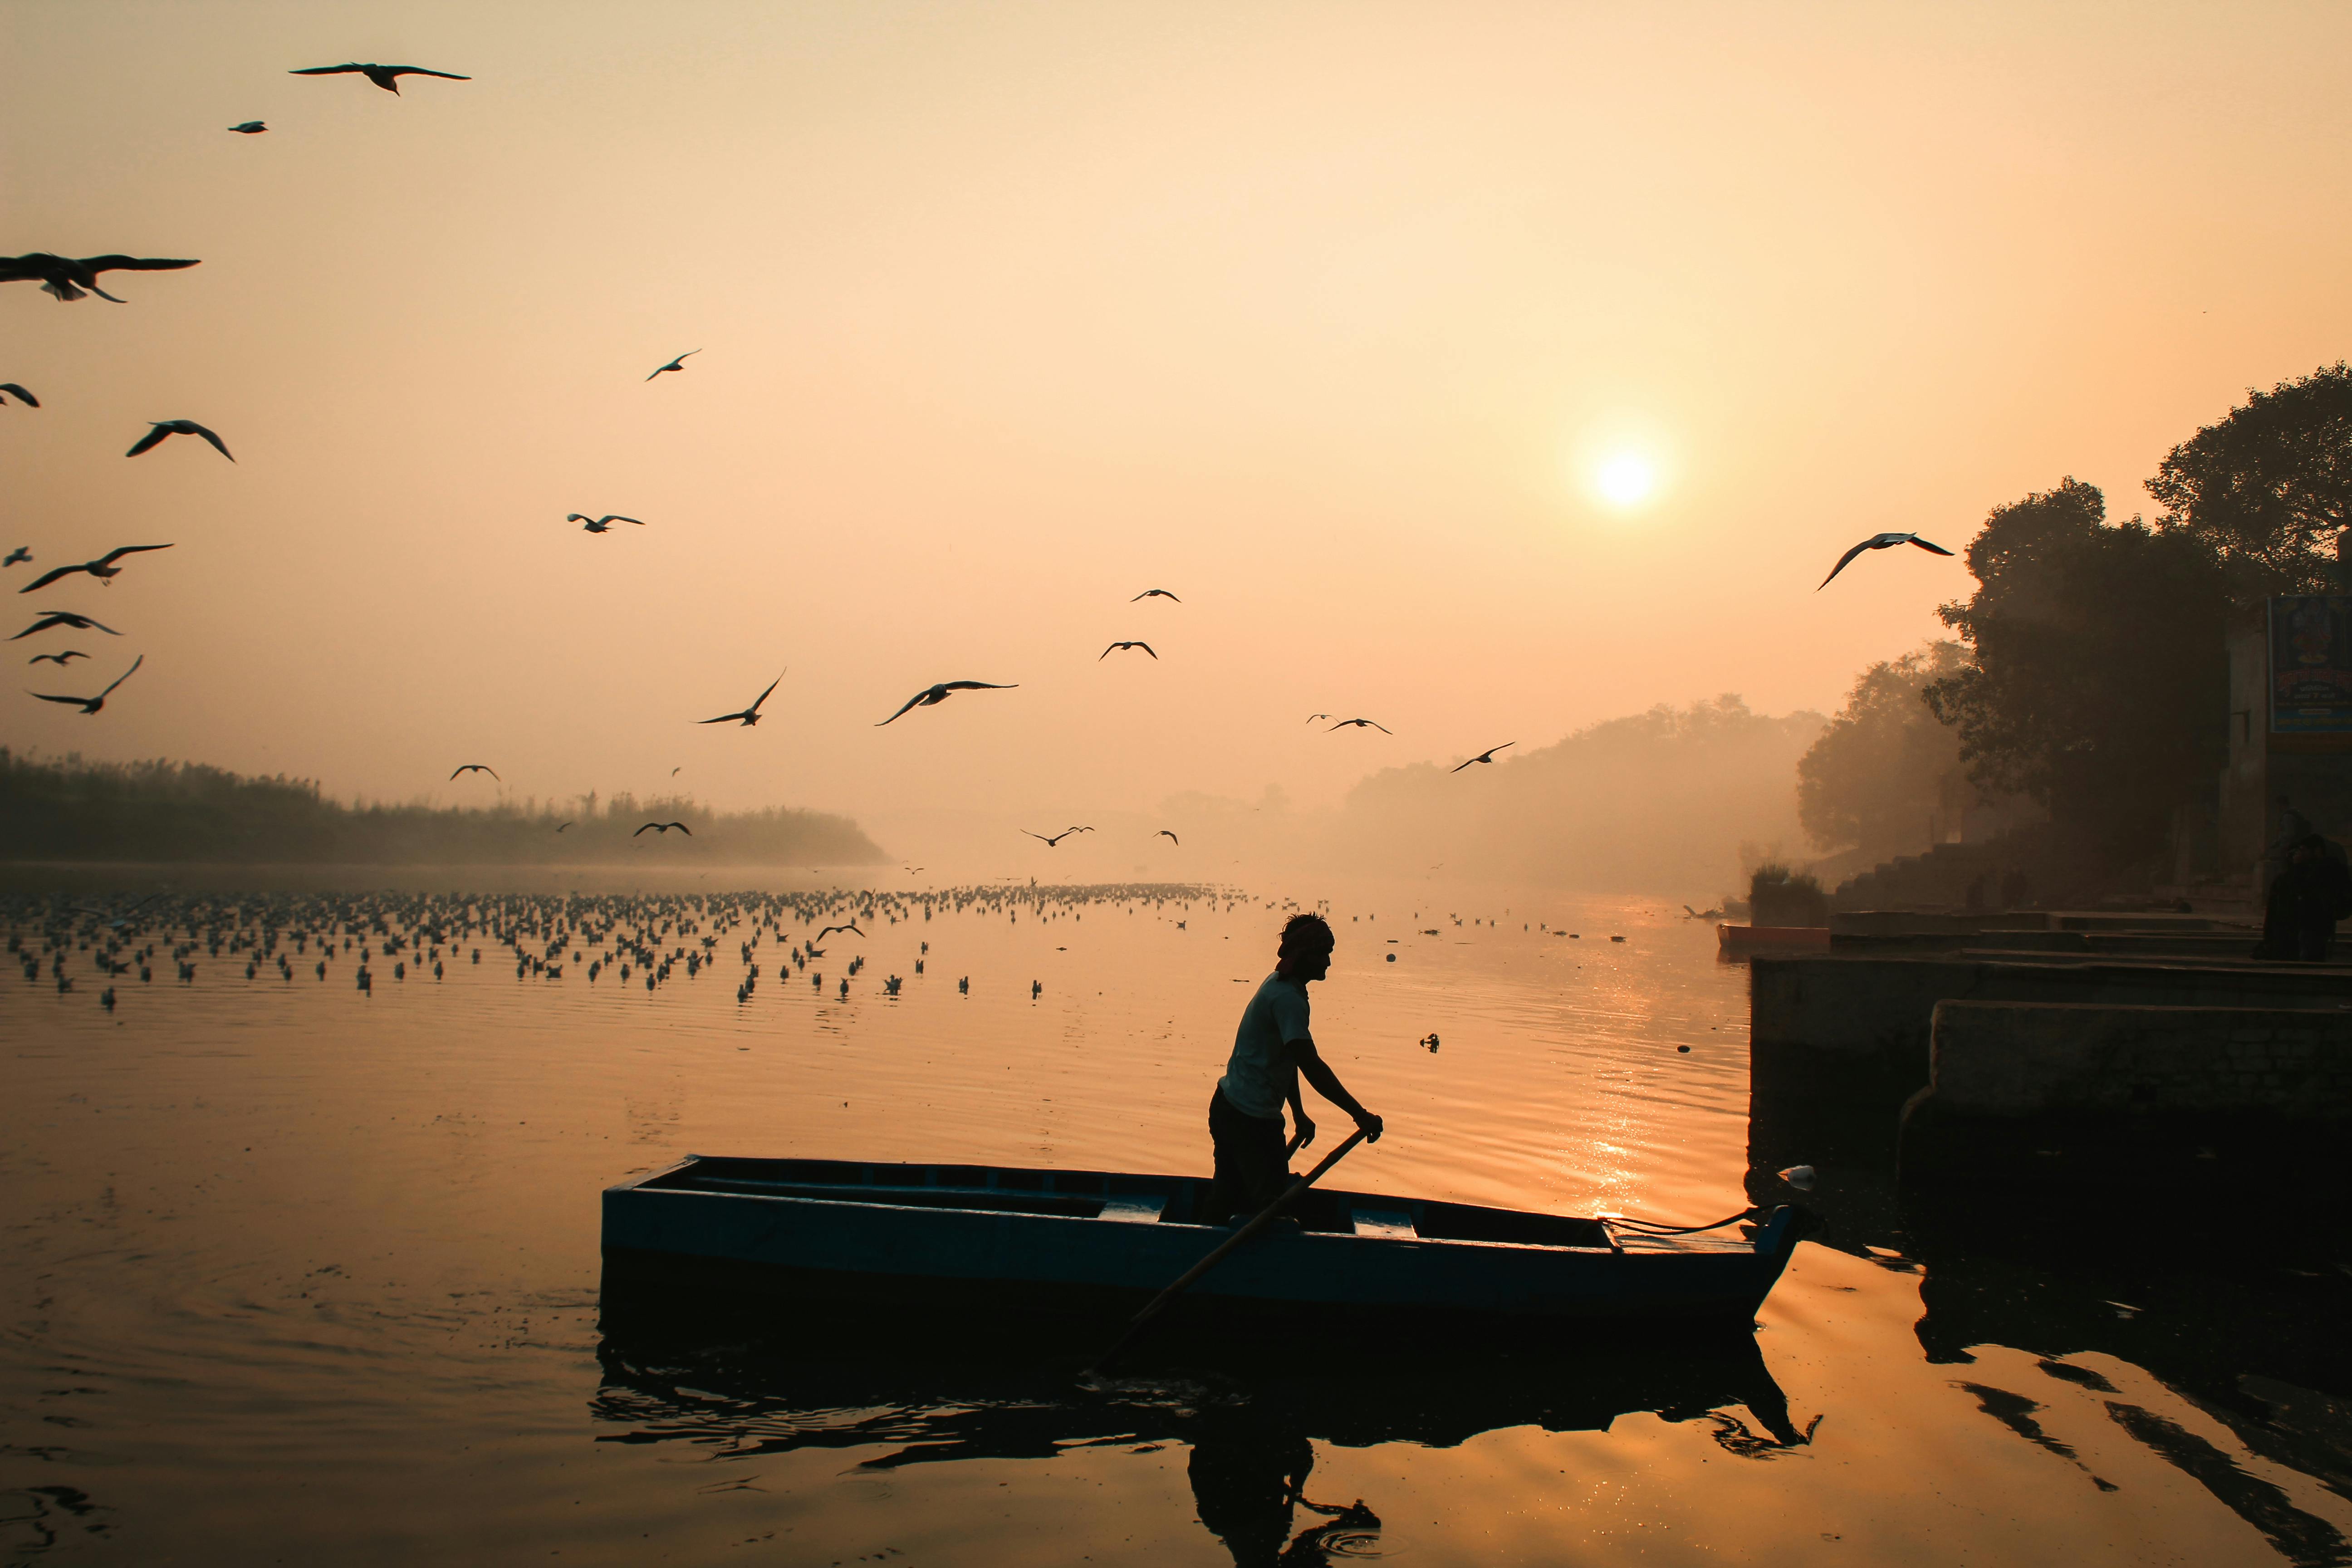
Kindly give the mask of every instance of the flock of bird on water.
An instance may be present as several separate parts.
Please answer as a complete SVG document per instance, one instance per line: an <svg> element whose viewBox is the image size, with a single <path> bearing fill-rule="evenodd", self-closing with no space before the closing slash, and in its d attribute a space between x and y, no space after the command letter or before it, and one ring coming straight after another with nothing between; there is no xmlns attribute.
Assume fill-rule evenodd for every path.
<svg viewBox="0 0 2352 1568"><path fill-rule="evenodd" d="M178 270L201 264L197 259L141 258L114 254L77 258L36 252L0 259L0 281L35 281L63 303L92 294L116 303L125 303L99 284L106 272ZM18 591L30 594L79 574L108 586L126 556L173 548L172 544L121 546L91 560L52 568ZM399 95L399 78L415 75L465 82L468 76L412 66L350 62L290 71L300 76L360 75L383 90ZM136 458L176 435L198 437L232 462L236 460L220 435L190 418L155 420L125 455ZM918 707L935 707L958 691L1011 689L1019 684L961 679L936 683L919 691L876 727L887 726ZM1855 544L1843 554L1820 586L1824 588L1861 553L1909 544L1942 556L1954 553L1911 532L1883 532ZM123 635L91 617L72 612L48 611L9 641L63 628ZM144 664L142 653L129 668L92 697L27 692L41 700L77 707L85 715L98 715L110 695ZM782 674L745 709L698 721L753 726L760 722L761 706L781 681ZM645 527L641 520L616 514L594 516L575 512L565 516L591 533L606 534L616 521ZM12 396L28 408L39 408L39 399L23 384L0 382L0 407ZM78 648L33 655L30 664L53 663L62 668L90 655ZM1147 641L1133 639L1111 642L1098 657L1098 663L1112 652L1141 650L1157 662L1159 656ZM1331 722L1329 731L1350 727L1394 733L1370 718L1355 717ZM1494 763L1496 752L1516 745L1516 741L1488 748L1449 771ZM1074 833L1093 831L1081 825L1050 836L1020 830L1051 848ZM0 568L34 562L31 550L19 544L0 560ZM685 371L684 361L702 350L679 354L645 377ZM633 836L675 829L691 837L684 823L646 823ZM226 128L247 136L268 132L266 123L257 119ZM1136 595L1130 603L1158 596L1182 603L1171 590L1154 587ZM497 773L484 763L462 764L450 777L472 771ZM1336 717L1320 712L1307 716L1309 723ZM1175 833L1162 828L1157 833L1181 844Z"/></svg>

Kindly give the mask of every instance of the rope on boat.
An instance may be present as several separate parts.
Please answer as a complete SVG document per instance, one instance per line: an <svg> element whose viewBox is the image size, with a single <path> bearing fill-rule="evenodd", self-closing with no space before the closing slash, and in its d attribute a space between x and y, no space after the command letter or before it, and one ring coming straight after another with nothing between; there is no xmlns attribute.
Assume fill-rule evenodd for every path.
<svg viewBox="0 0 2352 1568"><path fill-rule="evenodd" d="M1606 1216L1600 1221L1605 1227L1617 1227L1645 1237L1664 1237L1699 1234L1749 1220L1766 1218L1768 1212L1763 1206L1751 1206L1727 1217L1708 1224L1683 1226L1669 1226L1657 1222L1624 1216Z"/></svg>

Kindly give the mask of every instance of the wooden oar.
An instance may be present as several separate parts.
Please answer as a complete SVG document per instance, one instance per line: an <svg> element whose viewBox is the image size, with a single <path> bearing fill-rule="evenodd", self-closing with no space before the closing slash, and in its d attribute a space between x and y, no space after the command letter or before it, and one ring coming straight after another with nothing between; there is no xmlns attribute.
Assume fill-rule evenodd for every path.
<svg viewBox="0 0 2352 1568"><path fill-rule="evenodd" d="M1087 1370L1086 1376L1097 1375L1136 1339L1141 1331L1173 1300L1236 1248L1268 1226L1282 1212L1368 1135L1360 1127L1306 1175L1299 1177L1279 1196L1166 1288L1132 1319L1119 1339Z"/></svg>

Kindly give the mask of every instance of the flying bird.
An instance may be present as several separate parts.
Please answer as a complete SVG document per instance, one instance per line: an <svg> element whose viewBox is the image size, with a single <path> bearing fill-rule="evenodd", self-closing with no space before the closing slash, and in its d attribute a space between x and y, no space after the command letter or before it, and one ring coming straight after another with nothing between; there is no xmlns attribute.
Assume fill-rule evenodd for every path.
<svg viewBox="0 0 2352 1568"><path fill-rule="evenodd" d="M855 923L855 921L845 925L831 925L821 930L810 942L822 942L827 936L838 931L846 931L858 935L862 938L866 935Z"/></svg>
<svg viewBox="0 0 2352 1568"><path fill-rule="evenodd" d="M650 381L659 374L668 372L682 372L683 366L682 360L704 351L688 351L677 356L668 363L658 367L645 379Z"/></svg>
<svg viewBox="0 0 2352 1568"><path fill-rule="evenodd" d="M102 585L110 585L110 579L120 574L122 569L113 563L127 554L173 548L172 543L150 546L119 547L102 557L92 561L55 568L19 590L20 594L32 592L75 574L85 573L100 580Z"/></svg>
<svg viewBox="0 0 2352 1568"><path fill-rule="evenodd" d="M68 649L61 653L34 656L27 663L54 662L62 667L68 664L72 658L91 657L82 651Z"/></svg>
<svg viewBox="0 0 2352 1568"><path fill-rule="evenodd" d="M64 626L78 629L96 629L110 635L122 635L113 628L108 627L91 618L68 612L51 612L43 616L25 630L7 640L17 640L57 626Z"/></svg>
<svg viewBox="0 0 2352 1568"><path fill-rule="evenodd" d="M1051 837L1037 835L1028 830L1021 830L1024 835L1046 843L1050 848L1057 846L1059 841L1077 832L1092 830L1088 828L1072 826L1058 834Z"/></svg>
<svg viewBox="0 0 2352 1568"><path fill-rule="evenodd" d="M134 662L133 666L95 697L91 698L30 693L44 700L79 706L84 715L94 715L100 711L108 696L143 664L143 653Z"/></svg>
<svg viewBox="0 0 2352 1568"><path fill-rule="evenodd" d="M173 419L151 423L151 430L126 452L126 457L136 457L154 447L173 435L194 435L201 437L232 462L236 460L217 434L191 420Z"/></svg>
<svg viewBox="0 0 2352 1568"><path fill-rule="evenodd" d="M554 830L559 834L568 829L569 826L575 825L573 821L569 820Z"/></svg>
<svg viewBox="0 0 2352 1568"><path fill-rule="evenodd" d="M1370 727L1380 730L1383 734L1393 734L1386 728L1369 719L1358 718L1339 721L1332 725L1328 732L1336 731L1338 728L1351 727Z"/></svg>
<svg viewBox="0 0 2352 1568"><path fill-rule="evenodd" d="M1333 716L1326 712L1309 714L1305 721L1310 723L1318 720L1330 718Z"/></svg>
<svg viewBox="0 0 2352 1568"><path fill-rule="evenodd" d="M466 772L480 772L488 773L493 779L502 783L502 779L488 764L461 764L449 776L451 782Z"/></svg>
<svg viewBox="0 0 2352 1568"><path fill-rule="evenodd" d="M1888 549L1907 542L1938 555L1952 556L1954 552L1922 539L1915 532L1883 532L1854 545L1843 555L1829 574L1816 589L1823 588L1864 551Z"/></svg>
<svg viewBox="0 0 2352 1568"><path fill-rule="evenodd" d="M12 566L21 562L29 563L33 558L28 547L18 546L10 552L5 559L0 561L0 567Z"/></svg>
<svg viewBox="0 0 2352 1568"><path fill-rule="evenodd" d="M666 837L667 832L674 828L692 837L691 830L682 822L672 821L667 823L649 822L642 826L632 835L632 838L641 836L644 831L653 830Z"/></svg>
<svg viewBox="0 0 2352 1568"><path fill-rule="evenodd" d="M40 406L38 399L20 384L0 383L0 395L13 395L28 406L37 408ZM0 396L0 406L5 406L6 396Z"/></svg>
<svg viewBox="0 0 2352 1568"><path fill-rule="evenodd" d="M1148 643L1140 641L1118 641L1108 646L1098 658L1098 662L1107 658L1108 652L1125 649L1140 648L1156 660L1157 655Z"/></svg>
<svg viewBox="0 0 2352 1568"><path fill-rule="evenodd" d="M226 128L231 132L247 135L264 132L268 129L264 121L257 120L243 122Z"/></svg>
<svg viewBox="0 0 2352 1568"><path fill-rule="evenodd" d="M943 701L954 691L971 689L1002 689L1017 688L1018 683L989 683L969 680L958 680L936 684L917 694L887 719L877 723L875 727L886 726L915 707L936 705Z"/></svg>
<svg viewBox="0 0 2352 1568"><path fill-rule="evenodd" d="M378 87L397 95L400 90L396 79L403 75L429 76L446 79L471 80L470 77L421 68L352 62L331 67L311 68L291 70L289 74L317 76L356 73L364 75Z"/></svg>
<svg viewBox="0 0 2352 1568"><path fill-rule="evenodd" d="M1135 596L1130 602L1139 602L1144 598L1154 596L1167 596L1173 602L1181 603L1181 599L1171 592L1162 588L1150 588Z"/></svg>
<svg viewBox="0 0 2352 1568"><path fill-rule="evenodd" d="M40 280L43 290L64 301L79 300L88 292L117 303L127 302L107 292L97 284L97 273L113 270L160 270L185 268L200 264L197 259L145 258L113 254L80 258L36 252L12 258L0 258L0 281Z"/></svg>
<svg viewBox="0 0 2352 1568"><path fill-rule="evenodd" d="M1475 763L1492 763L1495 752L1513 746L1517 742L1506 742L1471 758L1449 772L1457 773Z"/></svg>
<svg viewBox="0 0 2352 1568"><path fill-rule="evenodd" d="M782 679L781 672L779 677L745 710L698 721L705 724L739 721L742 726L755 726L760 721L760 708ZM673 769L673 777L678 770Z"/></svg>
<svg viewBox="0 0 2352 1568"><path fill-rule="evenodd" d="M610 514L592 519L583 514L567 514L566 520L583 523L585 531L601 534L609 531L610 525L614 522L627 522L643 526L642 521L615 514Z"/></svg>
<svg viewBox="0 0 2352 1568"><path fill-rule="evenodd" d="M1181 840L1176 834L1170 830L1160 830L1153 836L1162 836L1169 837L1172 841L1181 847Z"/></svg>

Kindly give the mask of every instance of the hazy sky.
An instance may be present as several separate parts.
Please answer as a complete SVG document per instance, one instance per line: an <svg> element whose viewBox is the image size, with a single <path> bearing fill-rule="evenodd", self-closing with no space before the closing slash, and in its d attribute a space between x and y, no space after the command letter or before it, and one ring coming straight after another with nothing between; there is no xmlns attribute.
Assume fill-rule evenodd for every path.
<svg viewBox="0 0 2352 1568"><path fill-rule="evenodd" d="M46 405L0 413L0 547L29 543L42 566L169 540L122 576L9 601L92 613L128 635L26 639L98 657L17 685L93 691L143 652L148 663L96 719L18 696L0 704L6 744L315 775L339 794L490 799L457 762L491 762L518 794L687 786L717 805L1139 808L1182 788L1328 802L1372 767L1548 742L1596 719L1736 689L1761 710L1833 706L1860 666L1914 646L1969 583L1958 563L1887 552L1813 589L1845 544L1893 527L1963 547L1988 509L2076 474L2128 514L2162 451L2260 385L2334 362L2352 344L2351 9L2341 5L1467 5L13 4L0 5L0 250L202 257L187 273L110 276L126 306L0 286L0 371ZM919 688L959 677L1022 683L872 727ZM469 72L467 82L287 76L349 59ZM213 426L236 464L184 437L126 462L150 419ZM1650 464L1656 490L1621 507L1595 488L1611 459ZM692 723L746 702L788 665L759 730ZM1375 717L1395 735L1303 726L1311 710ZM572 510L645 518L598 538L562 520Z"/></svg>

